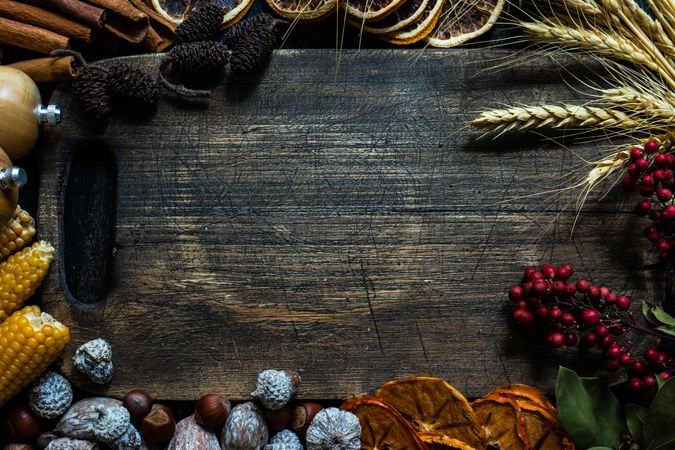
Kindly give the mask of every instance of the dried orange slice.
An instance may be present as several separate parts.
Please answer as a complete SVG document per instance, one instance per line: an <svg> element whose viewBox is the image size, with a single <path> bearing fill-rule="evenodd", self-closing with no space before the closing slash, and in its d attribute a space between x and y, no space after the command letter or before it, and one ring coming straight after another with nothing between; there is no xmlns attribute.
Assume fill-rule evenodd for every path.
<svg viewBox="0 0 675 450"><path fill-rule="evenodd" d="M529 450L530 446L525 427L525 422L523 417L520 413L515 400L504 397L500 400L484 398L475 401L471 404L480 424L485 431L487 436L487 443L494 445L498 445L501 449L520 450Z"/></svg>
<svg viewBox="0 0 675 450"><path fill-rule="evenodd" d="M505 0L445 0L440 18L436 27L430 35L426 37L426 41L432 46L445 48L455 46L481 35L490 29L498 18L505 4Z"/></svg>
<svg viewBox="0 0 675 450"><path fill-rule="evenodd" d="M563 430L550 421L550 416L538 407L529 409L521 408L521 413L524 422L528 440L530 444L530 448L538 450L573 450L574 446L571 441L565 434Z"/></svg>
<svg viewBox="0 0 675 450"><path fill-rule="evenodd" d="M415 22L399 30L386 34L379 35L379 37L388 42L400 45L412 44L421 40L428 36L434 29L440 16L443 4L443 0L429 0L429 1L423 12Z"/></svg>
<svg viewBox="0 0 675 450"><path fill-rule="evenodd" d="M337 6L337 0L266 0L267 4L273 9L275 13L282 17L293 20L310 21L316 21L322 19L333 12Z"/></svg>
<svg viewBox="0 0 675 450"><path fill-rule="evenodd" d="M368 396L362 395L348 399L340 408L354 413L359 419L362 427L361 438L361 450L387 450L392 449L427 450L426 446L416 435L414 431L401 415L392 407L381 400Z"/></svg>
<svg viewBox="0 0 675 450"><path fill-rule="evenodd" d="M426 445L429 450L478 450L464 442L447 436L434 433L418 433L417 435Z"/></svg>
<svg viewBox="0 0 675 450"><path fill-rule="evenodd" d="M448 383L441 379L429 377L410 377L405 379L390 381L377 389L375 396L390 404L408 420L418 432L428 432L445 435L464 442L471 447L480 448L485 448L485 435L471 407L463 395Z"/></svg>
<svg viewBox="0 0 675 450"><path fill-rule="evenodd" d="M347 14L353 18L365 21L369 21L378 20L393 12L396 9L403 4L405 0L346 0L344 3L344 8Z"/></svg>
<svg viewBox="0 0 675 450"><path fill-rule="evenodd" d="M384 18L375 22L370 22L360 21L352 19L348 19L350 24L354 27L373 34L385 34L394 32L402 29L416 22L424 12L426 7L430 0L406 0L400 7Z"/></svg>
<svg viewBox="0 0 675 450"><path fill-rule="evenodd" d="M548 399L542 392L535 388L527 385L519 384L509 384L511 385L506 385L495 388L488 396L492 394L497 394L515 399L521 401L526 400L536 404L538 404L547 409L555 415L557 415L557 411Z"/></svg>
<svg viewBox="0 0 675 450"><path fill-rule="evenodd" d="M222 6L226 12L223 19L222 27L233 25L243 17L252 5L254 0L151 0L151 5L156 12L164 19L175 25L182 23L194 10L198 10L203 4L214 2Z"/></svg>

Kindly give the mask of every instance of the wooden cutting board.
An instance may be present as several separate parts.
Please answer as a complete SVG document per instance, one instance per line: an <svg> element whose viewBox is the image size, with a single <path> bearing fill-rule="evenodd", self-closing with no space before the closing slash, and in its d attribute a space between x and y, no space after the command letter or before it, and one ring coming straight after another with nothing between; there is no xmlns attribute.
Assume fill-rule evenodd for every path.
<svg viewBox="0 0 675 450"><path fill-rule="evenodd" d="M589 170L574 154L528 134L482 141L465 125L475 112L501 103L573 101L580 96L559 79L560 68L545 60L523 62L501 71L490 70L510 52L472 48L467 50L368 50L361 51L277 50L267 71L257 80L221 82L207 102L186 102L166 94L150 115L116 113L104 126L92 127L66 87L59 88L51 101L62 104L65 120L42 148L39 234L59 248L43 294L46 309L73 328L73 340L65 357L65 370L82 388L119 396L134 387L143 387L162 399L193 399L208 391L219 391L233 398L247 398L261 369L296 368L303 376L302 398L337 398L370 390L389 379L410 374L430 374L445 378L469 396L481 396L502 382L528 383L550 392L560 363L591 373L596 360L568 351L550 351L513 327L506 292L528 264L571 262L581 275L641 298L659 297L660 271L647 267L656 260L640 231L646 224L630 213L634 204L615 189L602 201L592 201L581 213L572 239L569 234L577 212L568 195L529 196L560 185L564 176ZM109 387L94 386L72 370L70 358L80 343L102 336L113 345L116 375ZM155 74L161 56L124 58L127 62ZM587 159L600 159L603 148L566 141Z"/></svg>

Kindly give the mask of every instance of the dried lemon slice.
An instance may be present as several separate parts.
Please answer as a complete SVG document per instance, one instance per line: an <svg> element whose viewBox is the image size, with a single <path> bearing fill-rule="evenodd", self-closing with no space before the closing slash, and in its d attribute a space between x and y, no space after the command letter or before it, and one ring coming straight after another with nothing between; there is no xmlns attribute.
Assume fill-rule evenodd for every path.
<svg viewBox="0 0 675 450"><path fill-rule="evenodd" d="M455 46L481 35L487 31L494 25L504 6L506 0L445 0L442 12L436 28L425 39L431 46L445 48Z"/></svg>
<svg viewBox="0 0 675 450"><path fill-rule="evenodd" d="M473 447L458 439L451 438L447 436L434 433L418 433L417 435L426 445L429 450L478 450Z"/></svg>
<svg viewBox="0 0 675 450"><path fill-rule="evenodd" d="M252 5L254 0L152 0L151 4L153 8L161 17L175 25L182 23L194 10L198 10L203 5L209 3L216 3L224 8L225 13L221 27L229 26L239 21L246 13Z"/></svg>
<svg viewBox="0 0 675 450"><path fill-rule="evenodd" d="M403 4L405 0L346 0L344 3L344 8L349 16L360 20L371 21L378 20L393 12L396 9Z"/></svg>
<svg viewBox="0 0 675 450"><path fill-rule="evenodd" d="M310 21L316 21L322 19L333 12L337 6L337 0L266 0L267 4L273 9L275 13L282 17L293 20Z"/></svg>
<svg viewBox="0 0 675 450"><path fill-rule="evenodd" d="M379 35L379 37L388 42L401 45L411 44L419 41L428 36L434 29L440 16L443 4L443 0L429 0L429 2L416 22L401 29L387 34Z"/></svg>
<svg viewBox="0 0 675 450"><path fill-rule="evenodd" d="M427 432L441 434L461 441L474 448L485 448L485 435L471 407L463 395L448 383L441 379L429 377L410 377L405 379L390 381L377 389L375 396L390 404L408 420L418 432Z"/></svg>
<svg viewBox="0 0 675 450"><path fill-rule="evenodd" d="M358 417L362 427L361 438L361 450L370 450L401 449L414 450L426 450L427 448L424 444L416 435L414 431L401 415L392 407L385 402L373 397L363 395L350 398L340 408L349 411Z"/></svg>
<svg viewBox="0 0 675 450"><path fill-rule="evenodd" d="M370 22L360 21L352 19L348 19L350 24L354 27L373 34L385 34L394 32L402 29L416 22L424 12L426 7L430 0L406 0L400 7L384 18L375 22Z"/></svg>

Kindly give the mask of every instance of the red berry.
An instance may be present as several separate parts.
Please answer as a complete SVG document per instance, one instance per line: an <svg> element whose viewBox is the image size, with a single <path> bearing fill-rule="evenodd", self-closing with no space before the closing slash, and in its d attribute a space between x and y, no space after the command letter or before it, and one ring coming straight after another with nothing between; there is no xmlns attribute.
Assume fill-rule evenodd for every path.
<svg viewBox="0 0 675 450"><path fill-rule="evenodd" d="M633 178L629 176L625 176L622 180L622 186L625 191L629 192L633 191L636 187L636 184Z"/></svg>
<svg viewBox="0 0 675 450"><path fill-rule="evenodd" d="M658 376L660 376L662 380L666 381L670 379L672 375L668 372L663 372Z"/></svg>
<svg viewBox="0 0 675 450"><path fill-rule="evenodd" d="M514 302L522 299L524 292L523 287L519 285L515 285L510 289L509 294L509 298Z"/></svg>
<svg viewBox="0 0 675 450"><path fill-rule="evenodd" d="M552 279L555 277L556 269L553 265L549 264L543 264L540 270L546 279Z"/></svg>
<svg viewBox="0 0 675 450"><path fill-rule="evenodd" d="M652 171L652 175L656 181L661 182L665 177L664 171L660 169L659 169Z"/></svg>
<svg viewBox="0 0 675 450"><path fill-rule="evenodd" d="M527 301L523 300L519 300L516 304L516 308L519 309L527 309L529 305Z"/></svg>
<svg viewBox="0 0 675 450"><path fill-rule="evenodd" d="M573 267L569 264L566 263L562 265L556 270L556 278L562 280L566 280L571 276L573 275L574 271Z"/></svg>
<svg viewBox="0 0 675 450"><path fill-rule="evenodd" d="M628 389L634 392L639 392L642 390L643 386L642 380L636 377L634 377L629 379L628 384Z"/></svg>
<svg viewBox="0 0 675 450"><path fill-rule="evenodd" d="M577 286L573 283L568 283L566 286L566 292L567 296L571 296L575 294L577 290L576 287Z"/></svg>
<svg viewBox="0 0 675 450"><path fill-rule="evenodd" d="M610 290L608 287L600 287L600 293L601 297L605 298L609 295L611 291Z"/></svg>
<svg viewBox="0 0 675 450"><path fill-rule="evenodd" d="M561 317L561 321L564 325L568 326L572 326L575 322L575 320L574 316L570 313L563 313Z"/></svg>
<svg viewBox="0 0 675 450"><path fill-rule="evenodd" d="M660 232L656 231L654 231L647 234L647 237L650 241L651 242L655 244L659 242L661 240L661 236Z"/></svg>
<svg viewBox="0 0 675 450"><path fill-rule="evenodd" d="M610 325L609 329L610 333L616 336L621 334L624 332L624 328L622 324L616 323L611 325Z"/></svg>
<svg viewBox="0 0 675 450"><path fill-rule="evenodd" d="M535 280L532 284L532 293L535 295L540 296L545 295L547 291L549 286L547 282L543 280Z"/></svg>
<svg viewBox="0 0 675 450"><path fill-rule="evenodd" d="M597 325L600 321L600 314L597 310L587 309L581 312L581 317L583 321L586 326L593 326Z"/></svg>
<svg viewBox="0 0 675 450"><path fill-rule="evenodd" d="M598 337L603 338L609 335L609 329L607 326L603 325L598 325L596 328L596 335L597 333Z"/></svg>
<svg viewBox="0 0 675 450"><path fill-rule="evenodd" d="M616 294L612 293L610 293L605 297L605 301L607 305L611 305L610 306L615 304L617 300L617 298Z"/></svg>
<svg viewBox="0 0 675 450"><path fill-rule="evenodd" d="M613 335L609 335L600 339L599 344L600 342L600 346L606 349L610 347L614 342L615 338Z"/></svg>
<svg viewBox="0 0 675 450"><path fill-rule="evenodd" d="M616 307L621 310L625 310L624 311L629 309L631 304L629 299L625 296L622 296L617 298Z"/></svg>
<svg viewBox="0 0 675 450"><path fill-rule="evenodd" d="M562 312L559 308L555 307L550 309L548 314L550 319L554 321L555 321L559 320L562 316Z"/></svg>
<svg viewBox="0 0 675 450"><path fill-rule="evenodd" d="M532 275L532 281L538 280L542 280L544 279L544 275L540 272L539 271L535 271Z"/></svg>
<svg viewBox="0 0 675 450"><path fill-rule="evenodd" d="M654 363L656 362L659 355L659 352L654 348L650 347L645 350L644 355L645 360L649 362L650 363Z"/></svg>
<svg viewBox="0 0 675 450"><path fill-rule="evenodd" d="M657 381L654 375L648 374L650 375L645 375L642 380L645 387L645 388L649 389L654 387L657 385Z"/></svg>
<svg viewBox="0 0 675 450"><path fill-rule="evenodd" d="M587 280L583 279L578 279L576 283L576 289L581 293L586 293L589 287L590 287L590 283Z"/></svg>
<svg viewBox="0 0 675 450"><path fill-rule="evenodd" d="M642 158L642 149L638 147L634 147L630 152L630 157L632 160L636 160Z"/></svg>
<svg viewBox="0 0 675 450"><path fill-rule="evenodd" d="M520 324L524 326L530 325L534 322L535 318L534 314L530 311L526 309L519 309L514 312L514 319Z"/></svg>
<svg viewBox="0 0 675 450"><path fill-rule="evenodd" d="M586 332L582 337L582 344L587 347L592 347L596 344L598 340L598 336L593 332Z"/></svg>
<svg viewBox="0 0 675 450"><path fill-rule="evenodd" d="M654 195L654 191L653 187L645 186L640 186L638 187L638 191L642 197L650 197Z"/></svg>
<svg viewBox="0 0 675 450"><path fill-rule="evenodd" d="M662 241L657 244L657 250L662 253L666 253L669 251L670 247L670 246L666 241Z"/></svg>
<svg viewBox="0 0 675 450"><path fill-rule="evenodd" d="M659 154L654 158L654 162L656 166L663 169L663 168L667 168L669 164L667 156L664 154Z"/></svg>
<svg viewBox="0 0 675 450"><path fill-rule="evenodd" d="M666 188L661 188L656 191L656 195L659 200L663 202L666 202L672 199L673 195L671 190Z"/></svg>
<svg viewBox="0 0 675 450"><path fill-rule="evenodd" d="M646 170L649 166L649 161L643 158L637 159L635 163L637 170L642 171Z"/></svg>
<svg viewBox="0 0 675 450"><path fill-rule="evenodd" d="M561 296L565 296L566 294L566 286L564 282L559 280L554 281L551 286L551 291L554 295Z"/></svg>
<svg viewBox="0 0 675 450"><path fill-rule="evenodd" d="M573 347L577 342L577 338L576 334L570 332L565 334L565 345L569 347Z"/></svg>
<svg viewBox="0 0 675 450"><path fill-rule="evenodd" d="M536 309L536 316L542 319L544 319L548 318L549 313L549 309L546 306L542 305Z"/></svg>
<svg viewBox="0 0 675 450"><path fill-rule="evenodd" d="M645 175L641 178L640 183L641 185L645 187L653 187L654 185L654 180L652 176L650 175Z"/></svg>
<svg viewBox="0 0 675 450"><path fill-rule="evenodd" d="M650 201L645 199L641 201L636 205L635 210L635 214L639 216L646 216L649 212L651 208L651 203Z"/></svg>
<svg viewBox="0 0 675 450"><path fill-rule="evenodd" d="M646 372L647 368L645 364L642 360L634 360L629 370L631 374L637 375L641 375Z"/></svg>
<svg viewBox="0 0 675 450"><path fill-rule="evenodd" d="M531 280L534 273L537 272L536 268L532 267L527 267L529 268L526 268L523 275L525 279L530 280Z"/></svg>
<svg viewBox="0 0 675 450"><path fill-rule="evenodd" d="M596 301L600 299L600 290L598 286L594 285L590 285L587 291L587 295L592 301Z"/></svg>
<svg viewBox="0 0 675 450"><path fill-rule="evenodd" d="M531 307L536 309L537 307L541 306L542 302L541 298L539 297L531 297L528 299L528 303Z"/></svg>
<svg viewBox="0 0 675 450"><path fill-rule="evenodd" d="M663 220L667 220L669 221L675 219L675 206L673 205L669 205L665 207L661 213L661 217Z"/></svg>
<svg viewBox="0 0 675 450"><path fill-rule="evenodd" d="M565 337L562 333L558 332L552 332L554 333L550 333L547 337L547 342L553 347L557 348L562 347L565 341Z"/></svg>
<svg viewBox="0 0 675 450"><path fill-rule="evenodd" d="M605 362L605 369L609 372L616 372L621 367L618 361L614 359L607 359Z"/></svg>
<svg viewBox="0 0 675 450"><path fill-rule="evenodd" d="M656 140L652 139L650 139L644 144L644 148L646 153L651 154L656 153L659 149L659 144Z"/></svg>
<svg viewBox="0 0 675 450"><path fill-rule="evenodd" d="M619 357L619 361L620 363L623 367L627 367L631 365L632 365L633 361L632 357L628 354L623 354Z"/></svg>
<svg viewBox="0 0 675 450"><path fill-rule="evenodd" d="M672 170L671 169L667 169L663 171L664 180L665 179L673 179L673 177L674 175ZM668 158L668 163L670 166L670 158Z"/></svg>
<svg viewBox="0 0 675 450"><path fill-rule="evenodd" d="M607 350L607 356L613 359L618 359L622 354L622 349L620 345L615 343L612 343Z"/></svg>

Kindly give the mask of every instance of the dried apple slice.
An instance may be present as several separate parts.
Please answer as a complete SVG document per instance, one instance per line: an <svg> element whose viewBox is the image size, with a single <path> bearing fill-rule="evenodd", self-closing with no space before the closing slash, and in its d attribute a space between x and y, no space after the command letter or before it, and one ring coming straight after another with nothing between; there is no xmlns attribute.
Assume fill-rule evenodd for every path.
<svg viewBox="0 0 675 450"><path fill-rule="evenodd" d="M479 423L487 435L487 440L488 444L497 445L502 449L517 450L529 450L530 446L523 416L519 412L517 404L515 400L504 397L500 399L490 398L484 398L474 401L471 405L477 417Z"/></svg>
<svg viewBox="0 0 675 450"><path fill-rule="evenodd" d="M422 432L416 434L426 445L429 450L479 450L462 441L443 435L435 433L428 433Z"/></svg>
<svg viewBox="0 0 675 450"><path fill-rule="evenodd" d="M354 413L359 419L362 427L361 438L361 450L387 450L392 449L427 450L426 446L416 435L413 429L395 409L383 401L373 397L363 395L350 398L340 408Z"/></svg>
<svg viewBox="0 0 675 450"><path fill-rule="evenodd" d="M432 46L445 48L455 46L481 35L490 29L497 20L505 4L505 0L445 0L440 18L436 27L430 35L426 37L426 41Z"/></svg>
<svg viewBox="0 0 675 450"><path fill-rule="evenodd" d="M444 435L461 441L472 447L479 448L485 448L485 434L479 424L471 407L463 395L448 383L441 379L429 377L411 377L387 382L376 391L375 396L390 404L408 420L418 432L429 432Z"/></svg>

